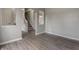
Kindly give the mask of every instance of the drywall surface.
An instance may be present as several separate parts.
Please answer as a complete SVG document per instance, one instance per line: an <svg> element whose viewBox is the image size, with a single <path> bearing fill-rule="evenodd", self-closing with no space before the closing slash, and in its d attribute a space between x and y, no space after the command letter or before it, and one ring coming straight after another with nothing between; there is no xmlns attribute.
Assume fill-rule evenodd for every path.
<svg viewBox="0 0 79 59"><path fill-rule="evenodd" d="M44 24L43 25L39 25L39 11L43 11L44 13L44 9L40 9L42 8L38 9L37 10L37 17L36 26L37 24L36 29L38 34L46 32L45 31L45 21ZM45 18L43 19L45 20Z"/></svg>
<svg viewBox="0 0 79 59"><path fill-rule="evenodd" d="M1 44L5 44L10 42L13 42L13 41L20 40L22 38L22 33L21 32L20 26L17 25L18 23L16 22L17 20L15 16L17 16L18 14L16 13L16 9L11 9L10 8L8 9L8 8L2 8L0 9L0 46ZM20 20L22 20L22 16L21 17L20 16L18 17ZM15 21L16 25L12 24L12 22L14 22ZM20 24L22 25L21 23L19 23ZM18 11L19 12L19 11ZM19 17L20 17L20 18ZM16 20L16 21L15 21ZM24 27L23 28L24 28Z"/></svg>
<svg viewBox="0 0 79 59"><path fill-rule="evenodd" d="M2 9L0 7L0 27L2 24Z"/></svg>
<svg viewBox="0 0 79 59"><path fill-rule="evenodd" d="M15 10L16 14L16 25L22 30L20 31L24 31L27 32L28 30L28 24L26 20L25 22L24 11L25 13L24 9L20 8L16 8Z"/></svg>
<svg viewBox="0 0 79 59"><path fill-rule="evenodd" d="M13 12L13 9L11 8L0 8L0 25L13 25L13 24L15 20L15 16Z"/></svg>
<svg viewBox="0 0 79 59"><path fill-rule="evenodd" d="M75 9L71 8L72 9L66 8L67 9L61 8L53 8L49 9L45 9L46 19L46 32L49 33L61 36L74 39L75 37L76 39L74 40L79 40L79 9Z"/></svg>
<svg viewBox="0 0 79 59"><path fill-rule="evenodd" d="M37 9L33 9L35 10L34 14L35 12L35 18L34 16L35 20L35 25L36 33L39 34L44 33L45 32L45 21L44 23L44 24L40 25L39 24L39 11L43 11L45 13L44 9L43 8L39 8ZM45 18L43 19L45 20Z"/></svg>
<svg viewBox="0 0 79 59"><path fill-rule="evenodd" d="M22 38L22 34L20 29L19 31L19 28L15 25L7 25L3 26L0 26L0 44L5 42L12 41L18 39L19 41L19 38Z"/></svg>

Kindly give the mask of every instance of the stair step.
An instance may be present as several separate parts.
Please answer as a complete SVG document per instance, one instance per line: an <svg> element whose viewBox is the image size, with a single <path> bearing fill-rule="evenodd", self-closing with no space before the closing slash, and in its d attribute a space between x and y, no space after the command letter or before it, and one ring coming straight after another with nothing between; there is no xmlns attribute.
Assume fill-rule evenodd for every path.
<svg viewBox="0 0 79 59"><path fill-rule="evenodd" d="M34 29L32 28L27 28L30 29Z"/></svg>
<svg viewBox="0 0 79 59"><path fill-rule="evenodd" d="M31 27L33 26L28 26Z"/></svg>
<svg viewBox="0 0 79 59"><path fill-rule="evenodd" d="M29 28L29 30L34 30L31 28Z"/></svg>
<svg viewBox="0 0 79 59"><path fill-rule="evenodd" d="M27 28L31 28L33 27L29 27Z"/></svg>
<svg viewBox="0 0 79 59"><path fill-rule="evenodd" d="M31 24L30 23L30 16L26 14L28 13L25 13L25 17L28 22L28 31L31 32L29 31L34 31L34 30Z"/></svg>

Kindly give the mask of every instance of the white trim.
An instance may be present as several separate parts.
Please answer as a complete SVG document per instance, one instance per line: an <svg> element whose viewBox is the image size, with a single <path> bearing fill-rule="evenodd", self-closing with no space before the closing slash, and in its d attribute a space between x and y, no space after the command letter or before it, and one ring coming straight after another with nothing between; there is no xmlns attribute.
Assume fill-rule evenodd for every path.
<svg viewBox="0 0 79 59"><path fill-rule="evenodd" d="M41 32L39 33L35 33L35 35L38 35L44 33L46 32Z"/></svg>
<svg viewBox="0 0 79 59"><path fill-rule="evenodd" d="M79 41L79 38L74 38L70 37L57 34L49 32L45 32L52 35L55 35L66 38L70 38L68 39Z"/></svg>
<svg viewBox="0 0 79 59"><path fill-rule="evenodd" d="M0 45L2 45L14 42L20 40L22 40L22 37L15 39L4 42L0 43Z"/></svg>

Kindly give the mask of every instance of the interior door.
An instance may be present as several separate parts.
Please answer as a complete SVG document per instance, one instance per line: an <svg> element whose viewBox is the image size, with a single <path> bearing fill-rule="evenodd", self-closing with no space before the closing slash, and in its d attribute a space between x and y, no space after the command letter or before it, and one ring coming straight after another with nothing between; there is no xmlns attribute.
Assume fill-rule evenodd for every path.
<svg viewBox="0 0 79 59"><path fill-rule="evenodd" d="M41 34L45 32L45 19L44 15L45 17L44 10L38 10L36 14L35 12L35 26L36 28L35 33L36 35Z"/></svg>

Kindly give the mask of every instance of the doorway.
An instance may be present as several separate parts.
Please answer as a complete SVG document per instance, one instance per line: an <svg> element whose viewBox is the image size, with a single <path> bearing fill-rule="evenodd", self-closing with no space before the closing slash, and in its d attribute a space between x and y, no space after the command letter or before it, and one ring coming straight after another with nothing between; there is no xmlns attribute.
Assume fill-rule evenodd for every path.
<svg viewBox="0 0 79 59"><path fill-rule="evenodd" d="M35 14L35 26L36 28L35 35L41 34L45 32L45 13L44 9L38 9L36 13Z"/></svg>

